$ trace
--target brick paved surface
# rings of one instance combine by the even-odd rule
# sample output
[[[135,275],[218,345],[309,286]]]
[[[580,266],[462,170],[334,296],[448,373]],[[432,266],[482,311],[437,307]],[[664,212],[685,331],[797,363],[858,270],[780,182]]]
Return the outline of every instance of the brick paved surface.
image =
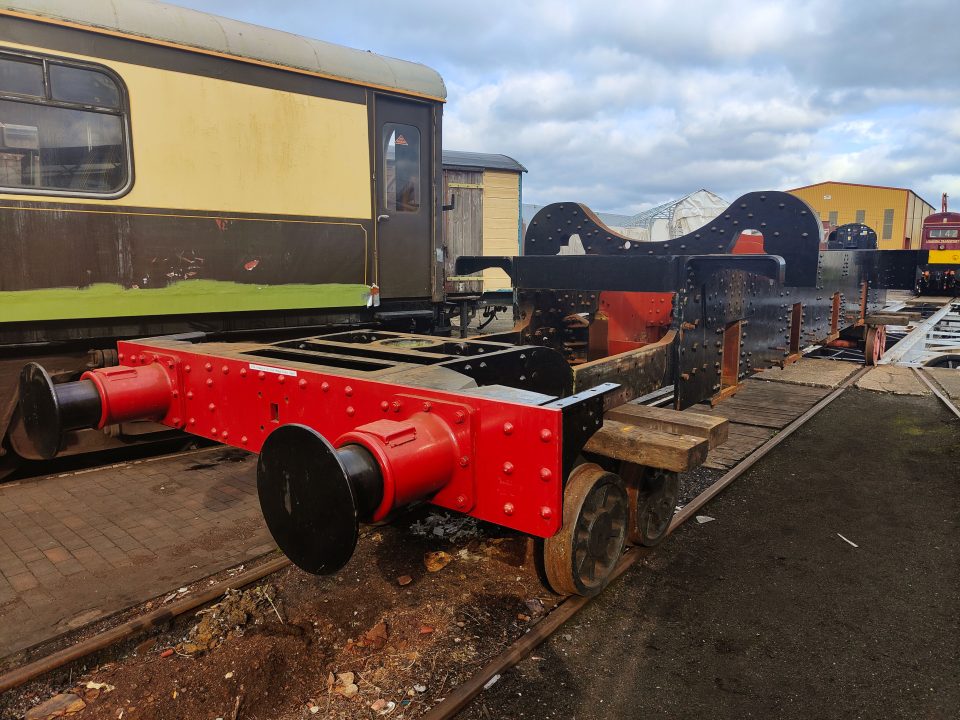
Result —
[[[260,516],[255,480],[255,456],[224,448],[211,448],[197,452],[56,477],[0,485],[0,658],[50,637],[161,594],[276,548]]]

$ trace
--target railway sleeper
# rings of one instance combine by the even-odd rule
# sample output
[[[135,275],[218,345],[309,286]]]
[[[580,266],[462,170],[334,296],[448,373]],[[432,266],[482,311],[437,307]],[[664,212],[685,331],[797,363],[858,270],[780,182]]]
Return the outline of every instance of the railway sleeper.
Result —
[[[729,420],[703,414],[650,407],[629,403],[608,410],[603,425],[586,443],[584,450],[587,461],[575,468],[564,489],[563,522],[560,532],[543,542],[543,568],[550,587],[558,593],[590,596],[600,592],[609,580],[626,544],[654,547],[665,537],[674,514],[679,493],[679,472],[693,470],[705,461],[708,450],[726,441],[729,430]]]

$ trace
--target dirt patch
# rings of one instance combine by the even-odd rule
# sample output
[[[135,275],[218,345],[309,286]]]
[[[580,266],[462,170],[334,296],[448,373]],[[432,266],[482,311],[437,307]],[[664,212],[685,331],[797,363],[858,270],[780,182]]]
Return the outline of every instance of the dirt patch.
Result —
[[[266,587],[232,594],[217,607],[178,620],[167,631],[146,639],[141,637],[116,654],[99,658],[99,664],[85,670],[81,665],[57,682],[46,680],[0,698],[0,717],[20,717],[27,708],[90,679],[116,688],[90,702],[77,718],[119,719],[189,720],[217,718],[275,719],[312,717],[337,718],[374,717],[387,712],[393,717],[415,717],[464,680],[491,656],[537,621],[557,600],[541,585],[531,561],[531,540],[481,523],[468,531],[454,518],[439,523],[430,519],[429,507],[390,525],[369,529],[349,565],[335,576],[316,578],[291,567],[260,582]],[[433,552],[445,552],[451,561],[435,573],[426,571],[425,556]],[[338,674],[352,673],[357,692],[345,695]],[[439,525],[452,528],[456,541],[421,530]]]

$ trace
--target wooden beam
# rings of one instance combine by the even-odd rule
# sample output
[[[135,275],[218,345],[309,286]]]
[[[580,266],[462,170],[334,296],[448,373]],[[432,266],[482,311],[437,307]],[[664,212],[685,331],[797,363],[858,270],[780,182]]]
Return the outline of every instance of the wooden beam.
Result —
[[[606,420],[601,429],[592,436],[584,448],[587,452],[627,462],[680,472],[696,468],[706,460],[710,444],[706,438],[689,435],[675,434],[611,420]]]
[[[864,322],[868,325],[907,325],[911,323],[921,322],[923,318],[922,314],[918,312],[912,312],[899,311],[895,312],[878,312],[867,315]]]
[[[686,411],[682,412],[670,409],[629,403],[611,409],[604,414],[605,419],[635,425],[657,431],[698,437],[707,439],[711,449],[727,441],[729,430],[729,422],[726,418]]]

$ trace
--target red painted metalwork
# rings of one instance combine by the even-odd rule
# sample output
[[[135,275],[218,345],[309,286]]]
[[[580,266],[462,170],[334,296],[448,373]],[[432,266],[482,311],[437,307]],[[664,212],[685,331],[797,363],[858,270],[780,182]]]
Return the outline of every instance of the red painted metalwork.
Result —
[[[173,366],[166,369],[160,364],[152,364],[139,367],[116,366],[88,371],[81,376],[81,380],[91,380],[96,386],[101,398],[102,413],[97,428],[103,428],[107,425],[141,419],[158,420],[166,416],[178,394],[174,387],[174,379],[169,372]],[[179,427],[181,423],[176,423],[173,427]]]
[[[600,310],[606,317],[608,322],[607,335],[607,354],[612,355],[636,349],[660,340],[671,326],[674,293],[628,292],[605,291],[600,294],[599,303]]]
[[[765,254],[763,234],[744,233],[740,234],[730,254]]]
[[[202,346],[119,342],[120,366],[89,371],[84,377],[93,380],[100,392],[107,421],[149,416],[168,426],[258,453],[270,431],[292,422],[309,426],[339,446],[352,443],[363,445],[378,460],[384,480],[384,499],[374,516],[380,520],[394,508],[419,499],[535,536],[550,537],[558,531],[561,523],[563,414],[560,409],[402,385],[287,366],[258,364],[229,351],[222,355],[201,352]]]
[[[373,515],[372,521],[384,520],[393,509],[436,494],[452,481],[458,465],[457,449],[458,444],[450,426],[438,417],[428,402],[422,405],[426,411],[414,414],[405,421],[378,420],[346,433],[333,443],[338,448],[348,444],[358,444],[370,451],[380,465],[383,481],[383,499]],[[460,505],[467,505],[466,496],[461,496]]]

